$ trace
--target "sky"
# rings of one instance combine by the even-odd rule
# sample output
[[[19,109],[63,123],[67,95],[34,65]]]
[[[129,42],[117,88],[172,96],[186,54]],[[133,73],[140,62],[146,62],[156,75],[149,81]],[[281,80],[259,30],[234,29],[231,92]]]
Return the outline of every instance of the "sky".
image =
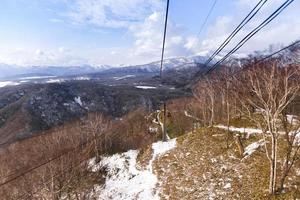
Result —
[[[111,66],[142,64],[160,59],[163,31],[166,0],[1,0],[0,11],[0,63],[27,66],[37,65],[42,66],[113,65]],[[170,0],[170,9],[166,45],[166,57],[172,57],[202,55],[210,55],[224,40],[258,2],[260,0],[218,0],[202,31],[199,30],[215,0]],[[295,0],[286,10],[241,48],[238,53],[244,55],[259,51],[277,49],[300,38],[300,0]],[[284,0],[269,0],[256,17],[249,23],[225,49],[223,53],[230,50],[235,44],[273,12]]]

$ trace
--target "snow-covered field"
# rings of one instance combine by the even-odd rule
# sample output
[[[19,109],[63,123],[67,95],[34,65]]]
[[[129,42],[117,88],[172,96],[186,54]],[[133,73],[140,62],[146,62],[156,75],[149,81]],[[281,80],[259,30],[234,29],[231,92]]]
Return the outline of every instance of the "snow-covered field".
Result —
[[[136,88],[141,89],[156,89],[156,87],[150,86],[135,86]]]
[[[74,100],[74,101],[82,107],[83,105],[81,98],[82,97],[77,96],[79,97],[75,97]]]
[[[253,128],[239,128],[231,126],[229,126],[229,131],[244,133],[246,133],[248,135],[257,134],[261,134],[262,132],[262,130]],[[218,128],[227,130],[228,127],[223,125],[218,125],[214,127]]]
[[[77,77],[73,79],[76,80],[83,81],[90,80],[91,80],[91,78],[86,76],[80,76],[82,77]]]
[[[245,148],[244,154],[245,158],[249,156],[253,153],[259,148],[265,144],[264,140],[262,139],[256,142],[252,143]]]
[[[231,126],[229,127],[229,131],[238,132],[247,134],[247,138],[248,137],[253,134],[262,134],[262,130],[253,128],[239,128]],[[289,134],[294,136],[295,138],[295,144],[300,144],[300,131],[299,129],[297,130],[291,131]],[[289,123],[293,124],[294,125],[300,122],[299,121],[295,116],[293,116],[289,115],[288,118]],[[227,126],[221,125],[217,125],[214,127],[227,130],[228,128]],[[279,131],[279,134],[284,135],[282,134],[286,134],[285,133],[281,131]],[[260,145],[260,147],[262,143],[260,142],[258,142]]]
[[[41,79],[54,78],[57,76],[33,76],[29,77],[23,77],[19,79],[21,80],[28,80]]]
[[[0,88],[3,87],[10,86],[19,85],[19,83],[10,81],[3,81],[5,82],[0,82]]]
[[[91,161],[92,165],[92,170],[95,171],[102,167],[106,168],[108,172],[106,179],[105,185],[97,187],[96,192],[97,198],[100,200],[108,199],[121,200],[131,200],[135,199],[140,200],[154,200],[159,199],[159,195],[158,180],[157,176],[153,172],[153,162],[157,157],[162,155],[176,146],[176,139],[172,139],[167,142],[158,142],[153,144],[152,147],[153,152],[152,157],[146,169],[147,170],[139,170],[136,165],[137,161],[137,157],[139,152],[138,150],[131,150],[125,153],[112,155],[114,156],[104,157],[99,164],[94,164],[94,160]]]
[[[134,75],[124,75],[126,76],[114,77],[113,78],[113,79],[118,80],[124,80],[122,79],[137,77]]]
[[[56,76],[33,76],[31,77],[27,77],[19,78],[19,80],[17,81],[4,81],[0,82],[0,88],[2,87],[20,85],[20,84],[29,83],[36,83],[34,84],[41,83],[60,83],[65,82],[69,80],[76,80],[81,81],[86,80],[90,80],[90,78],[88,77],[76,77],[73,79],[67,79],[59,78]]]
[[[45,82],[47,83],[60,83],[65,81],[62,79],[50,79]]]
[[[248,137],[253,134],[262,134],[262,130],[253,128],[239,128],[231,126],[229,127],[229,131],[238,132],[247,134],[247,138]],[[295,137],[295,143],[299,143],[300,145],[300,130],[294,130],[296,131],[292,131],[288,134],[296,136]],[[288,121],[294,125],[300,122],[296,119],[298,118],[292,118],[294,119],[289,121],[289,117],[288,120]],[[227,130],[228,127],[224,125],[217,125],[214,127]],[[282,131],[279,131],[279,134],[284,135],[282,134],[286,134]]]

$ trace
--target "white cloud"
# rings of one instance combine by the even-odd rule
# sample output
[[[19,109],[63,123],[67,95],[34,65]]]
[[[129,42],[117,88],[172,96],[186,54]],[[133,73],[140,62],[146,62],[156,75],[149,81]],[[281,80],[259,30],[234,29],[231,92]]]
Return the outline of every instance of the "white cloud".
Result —
[[[190,42],[189,46],[193,47],[193,51],[196,53],[206,51],[211,51],[216,49],[223,42],[233,29],[232,29],[234,22],[232,17],[230,16],[224,16],[217,18],[216,22],[212,25],[207,28],[207,35],[204,39],[196,41],[198,39],[196,38],[190,39],[189,44]],[[195,41],[198,43],[193,43],[193,41]]]
[[[35,53],[37,56],[41,56],[45,54],[44,53],[42,50],[38,49],[35,51]]]
[[[71,52],[72,51],[67,50],[61,47],[55,50],[45,50],[37,49],[35,50],[23,48],[23,49],[1,52],[0,59],[0,63],[13,64],[19,65],[22,66],[31,66],[40,65],[44,66],[51,65],[59,66],[80,65],[89,64],[89,58],[83,58],[80,54]]]
[[[65,53],[69,53],[71,50],[70,49],[63,46],[62,46],[58,48],[58,52],[62,54]]]
[[[199,37],[194,36],[190,36],[186,38],[186,42],[184,46],[187,49],[193,52],[196,52],[197,51],[200,40]]]
[[[299,39],[300,31],[300,23],[299,14],[300,2],[296,1],[292,4],[268,25],[248,41],[237,53],[251,53],[258,50],[266,50],[270,45],[275,44],[287,45],[293,41]],[[208,27],[206,35],[198,45],[194,48],[195,52],[214,51],[228,36],[247,14],[257,3],[256,1],[248,0],[236,0],[235,9],[237,12],[228,14],[224,16],[219,17],[212,25]],[[263,8],[253,20],[240,31],[237,35],[224,50],[224,52],[229,51],[233,47],[245,36],[264,20],[284,2],[283,0],[275,0],[266,4]]]
[[[107,64],[117,65],[120,64],[140,64],[160,59],[162,45],[165,11],[165,0],[57,0],[50,0],[65,4],[65,9],[59,11],[56,16],[51,16],[49,21],[55,23],[69,23],[88,27],[90,31],[104,33],[108,35],[117,29],[125,30],[125,38],[133,39],[131,46],[127,44],[123,47],[100,48],[84,43],[82,48],[67,48],[63,42],[55,47],[50,49],[38,44],[31,48],[24,48],[7,50],[3,46],[0,50],[0,62],[2,62],[25,65],[75,65],[90,64],[94,65]],[[168,26],[166,46],[166,57],[183,56],[195,54],[203,55],[208,54],[216,49],[254,6],[258,2],[251,0],[235,0],[232,8],[235,12],[230,12],[219,14],[212,24],[208,24],[206,29],[203,32],[203,37],[199,38],[194,34],[190,34],[186,31],[188,27],[183,27],[179,25],[170,18]],[[300,1],[295,1],[289,8],[280,15],[269,25],[250,40],[238,53],[248,53],[258,50],[266,49],[270,45],[280,43],[285,45],[296,39],[299,39],[300,31],[300,20],[299,15]],[[282,0],[271,0],[261,11],[237,36],[225,50],[226,51],[230,50],[242,37],[256,26],[284,1]]]
[[[70,10],[67,14],[72,23],[79,24],[89,25],[97,27],[122,28],[128,29],[129,35],[132,35],[135,40],[133,46],[123,50],[123,52],[113,50],[102,54],[108,56],[104,59],[93,59],[93,62],[105,61],[107,62],[117,56],[122,56],[122,62],[133,63],[139,63],[157,60],[160,58],[162,42],[164,22],[164,10],[165,2],[161,0],[123,0],[75,0],[75,4],[71,4]],[[227,37],[246,15],[257,3],[257,1],[249,0],[235,0],[233,5],[235,12],[225,13],[217,18],[213,24],[207,27],[205,36],[200,39],[195,35],[186,35],[185,28],[181,27],[170,19],[168,27],[166,46],[166,57],[181,56],[209,53],[217,48]],[[270,45],[276,43],[287,44],[294,40],[299,39],[300,27],[300,21],[298,12],[300,5],[299,1],[292,4],[269,25],[250,40],[238,53],[250,53],[257,50],[264,50]],[[233,46],[274,11],[284,0],[274,0],[268,2],[253,20],[246,26],[240,32],[224,50],[225,52],[230,50]]]
[[[159,59],[161,53],[163,33],[165,13],[165,1],[161,0],[91,0],[76,0],[74,4],[69,4],[69,12],[66,14],[73,24],[86,25],[98,28],[123,28],[127,30],[129,35],[133,36],[134,40],[133,46],[123,51],[122,56],[123,62],[138,64]],[[168,25],[168,29],[166,45],[166,56],[173,56],[186,55],[190,53],[188,48],[185,47],[187,39],[184,35],[184,29],[170,20]],[[119,52],[113,51],[106,53],[111,59],[119,55]]]
[[[145,19],[143,23],[138,24],[130,26],[130,31],[135,38],[135,44],[131,51],[131,56],[145,61],[145,60],[149,61],[158,60],[160,57],[162,45],[164,24],[164,12],[154,12]],[[166,51],[166,56],[179,56],[186,55],[191,52],[189,50],[186,46],[186,44],[188,41],[184,33],[185,29],[179,26],[170,20],[168,24],[166,44],[165,53]]]
[[[135,22],[143,20],[146,15],[156,10],[160,9],[161,5],[161,0],[104,0],[76,0],[74,1],[67,1],[67,6],[69,7],[69,11],[66,15],[70,19],[73,24],[77,24],[90,25],[101,27],[116,28],[123,28],[128,26]]]

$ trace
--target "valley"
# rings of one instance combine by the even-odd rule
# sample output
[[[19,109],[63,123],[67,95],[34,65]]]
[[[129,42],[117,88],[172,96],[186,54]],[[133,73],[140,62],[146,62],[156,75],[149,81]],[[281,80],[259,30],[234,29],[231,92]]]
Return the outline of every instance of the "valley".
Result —
[[[241,71],[236,67],[225,68],[210,75],[210,79],[199,79],[199,74],[204,74],[201,65],[186,64],[180,68],[166,70],[162,79],[152,72],[139,72],[139,67],[107,72],[70,77],[59,77],[59,81],[51,81],[55,77],[32,78],[27,83],[0,88],[1,122],[0,126],[1,146],[1,162],[6,164],[1,167],[4,184],[8,180],[11,187],[15,187],[25,195],[35,199],[43,198],[51,199],[57,189],[63,192],[56,197],[61,200],[64,194],[68,194],[70,199],[76,196],[85,199],[176,199],[248,199],[270,199],[269,195],[266,191],[268,184],[268,152],[271,147],[270,129],[266,125],[264,109],[251,109],[248,105],[257,106],[247,99],[256,98],[237,85],[242,84],[243,88],[252,87],[242,77],[256,78],[255,71],[245,69]],[[284,192],[278,194],[277,199],[291,199],[299,197],[298,179],[299,175],[298,165],[299,129],[299,90],[287,90],[295,92],[290,104],[287,100],[284,117],[277,120],[279,129],[276,133],[278,138],[278,163],[289,166],[288,171],[282,168],[278,171],[282,179],[278,179]],[[49,176],[54,177],[62,173],[64,178],[52,180],[55,187],[47,185],[48,191],[30,190],[34,193],[26,193],[26,187],[17,186],[30,183],[30,187],[40,188],[41,177]],[[11,175],[16,176],[15,171],[24,172],[27,180],[10,179]],[[280,88],[280,84],[285,84],[278,74],[273,85],[269,86]],[[298,68],[289,67],[296,78],[293,83],[298,87]],[[170,141],[164,142],[160,141],[163,133],[165,127]],[[266,79],[258,79],[263,83],[270,82],[268,68],[265,68]],[[14,198],[19,195],[6,193],[11,189],[6,188],[1,195]],[[161,115],[164,102],[167,102],[166,119]],[[292,164],[282,159],[287,155],[294,160]],[[292,55],[285,54],[285,58]],[[71,190],[64,190],[68,186]]]
[[[300,1],[290,0],[228,0],[192,1],[150,0],[42,0],[2,0],[0,10],[0,200],[253,200],[300,200]]]

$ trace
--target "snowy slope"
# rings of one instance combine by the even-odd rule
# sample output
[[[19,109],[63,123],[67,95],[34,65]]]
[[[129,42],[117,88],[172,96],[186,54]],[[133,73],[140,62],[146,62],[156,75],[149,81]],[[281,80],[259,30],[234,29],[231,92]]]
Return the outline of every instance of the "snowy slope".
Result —
[[[93,159],[91,162],[92,170],[96,171],[100,168],[105,168],[108,172],[106,179],[105,185],[96,187],[96,194],[99,200],[107,199],[122,200],[130,200],[134,199],[141,200],[155,200],[159,199],[159,195],[158,180],[157,176],[153,172],[153,168],[152,164],[157,157],[162,155],[176,146],[176,140],[172,139],[167,142],[158,142],[153,144],[152,147],[153,152],[152,157],[146,169],[147,170],[139,170],[136,165],[137,161],[137,157],[139,152],[138,150],[131,150],[125,153],[120,154],[116,154],[112,156],[108,157],[104,157],[99,164],[95,164]]]
[[[0,89],[2,87],[11,86],[18,85],[18,83],[10,81],[2,81],[4,82],[0,82]]]

